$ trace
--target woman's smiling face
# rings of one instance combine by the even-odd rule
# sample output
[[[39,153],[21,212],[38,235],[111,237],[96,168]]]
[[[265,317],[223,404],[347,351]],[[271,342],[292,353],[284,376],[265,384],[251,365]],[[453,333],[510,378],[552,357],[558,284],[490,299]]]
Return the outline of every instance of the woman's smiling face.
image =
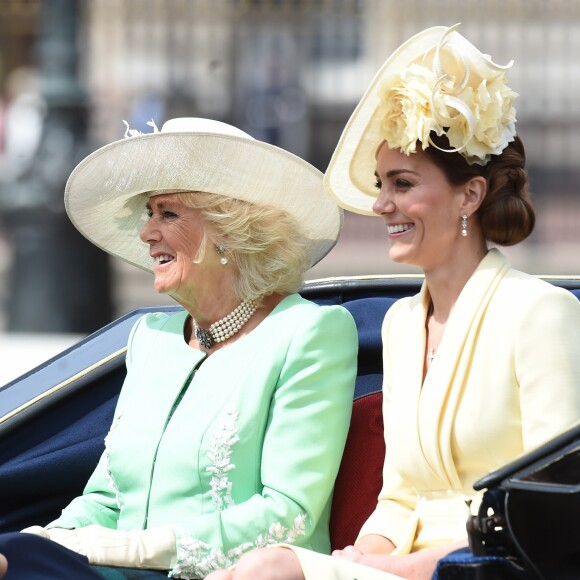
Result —
[[[201,272],[211,267],[207,260],[203,260],[204,227],[200,210],[186,206],[175,192],[151,197],[147,204],[148,220],[140,232],[141,240],[149,245],[151,256],[154,260],[155,288],[158,292],[168,294],[174,297],[186,296],[195,289],[195,285],[200,278]]]
[[[381,146],[377,158],[376,173],[379,195],[373,206],[373,211],[384,219],[387,225],[390,245],[389,255],[393,261],[412,265],[427,271],[439,265],[451,256],[460,234],[462,187],[454,187],[447,180],[444,173],[421,151],[407,156],[396,149],[390,149],[386,143]]]

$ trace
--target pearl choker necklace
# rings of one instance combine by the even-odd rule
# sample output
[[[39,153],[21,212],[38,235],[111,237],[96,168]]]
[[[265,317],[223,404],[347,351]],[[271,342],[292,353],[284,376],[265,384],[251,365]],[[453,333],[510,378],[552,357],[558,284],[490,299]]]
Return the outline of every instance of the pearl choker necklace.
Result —
[[[208,330],[199,327],[197,321],[192,318],[192,321],[196,338],[202,347],[209,349],[216,343],[224,341],[230,338],[239,331],[254,314],[258,306],[256,300],[248,300],[240,303],[237,308],[225,317],[211,324]]]

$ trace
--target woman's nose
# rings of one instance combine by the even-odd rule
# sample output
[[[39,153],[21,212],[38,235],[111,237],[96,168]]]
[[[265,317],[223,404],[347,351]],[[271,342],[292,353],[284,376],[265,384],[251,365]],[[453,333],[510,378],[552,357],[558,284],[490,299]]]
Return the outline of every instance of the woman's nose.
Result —
[[[159,233],[158,229],[154,226],[153,221],[150,217],[142,227],[140,231],[140,238],[144,243],[148,243],[159,240]]]
[[[372,208],[374,213],[378,215],[383,215],[389,213],[393,213],[395,210],[395,205],[388,194],[382,190],[374,203]]]

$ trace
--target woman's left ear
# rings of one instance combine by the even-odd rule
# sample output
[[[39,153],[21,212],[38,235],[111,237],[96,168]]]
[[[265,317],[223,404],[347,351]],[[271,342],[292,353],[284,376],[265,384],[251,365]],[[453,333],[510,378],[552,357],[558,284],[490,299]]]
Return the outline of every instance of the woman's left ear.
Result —
[[[467,183],[463,193],[464,197],[461,209],[470,216],[477,211],[483,201],[487,192],[487,180],[483,177],[477,176],[470,179]]]

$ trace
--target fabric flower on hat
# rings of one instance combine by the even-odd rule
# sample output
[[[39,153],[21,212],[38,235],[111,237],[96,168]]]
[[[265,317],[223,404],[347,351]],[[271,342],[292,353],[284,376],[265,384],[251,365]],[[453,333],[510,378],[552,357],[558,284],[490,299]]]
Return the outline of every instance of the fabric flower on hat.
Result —
[[[384,112],[382,127],[382,135],[391,147],[398,147],[407,154],[416,152],[416,142],[428,143],[430,133],[433,129],[440,136],[444,130],[436,123],[432,105],[432,92],[437,80],[434,72],[422,66],[412,65],[408,68],[403,70],[399,78],[387,80],[384,84],[386,88],[381,95]]]
[[[401,70],[398,75],[384,80],[381,92],[381,135],[392,148],[398,148],[407,155],[416,152],[417,140],[425,148],[431,145],[437,147],[432,141],[431,134],[441,135],[446,134],[451,148],[449,152],[458,151],[471,164],[485,165],[493,154],[500,154],[515,137],[515,110],[512,103],[518,95],[507,86],[505,72],[513,63],[501,67],[492,62],[489,56],[483,54],[471,55],[460,54],[447,40],[455,27],[451,27],[438,44],[413,63]]]

